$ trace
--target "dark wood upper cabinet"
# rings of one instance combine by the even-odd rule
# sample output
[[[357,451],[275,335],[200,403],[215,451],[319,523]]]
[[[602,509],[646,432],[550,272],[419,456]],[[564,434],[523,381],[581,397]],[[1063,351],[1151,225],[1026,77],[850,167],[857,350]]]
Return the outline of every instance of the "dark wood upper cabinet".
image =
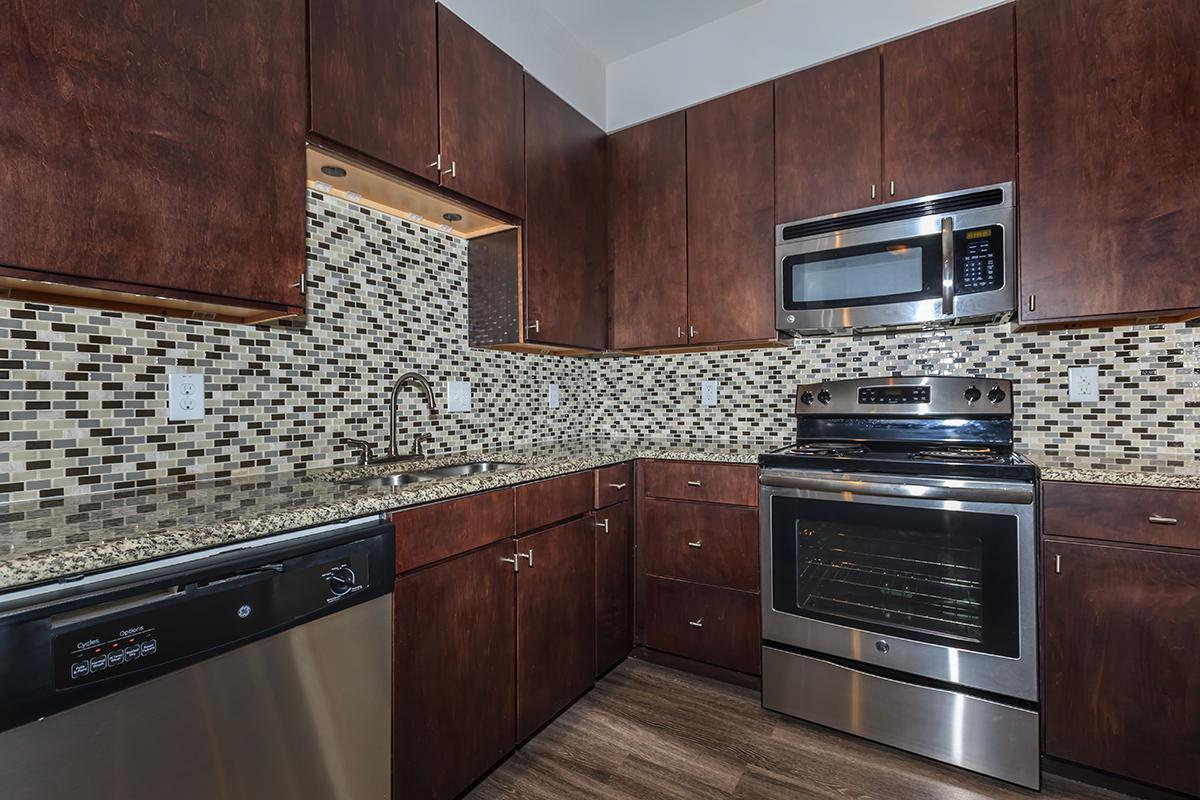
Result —
[[[711,344],[775,338],[773,243],[774,217],[773,162],[774,108],[773,86],[769,82],[688,109],[686,113],[687,193],[687,313],[690,344]]]
[[[435,0],[393,0],[383,3],[372,0],[308,0],[309,20],[310,129],[321,136],[435,182],[440,177],[436,166],[430,166],[438,154],[437,15]]]
[[[1198,764],[1200,736],[1200,673],[1194,656],[1200,641],[1200,555],[1050,539],[1043,542],[1043,685],[1042,707],[1047,755],[1192,795],[1200,794],[1200,770]]]
[[[521,570],[517,574],[516,606],[517,610],[517,737],[519,741],[529,737],[592,685],[596,668],[595,625],[595,519],[589,516],[517,539],[516,548]]]
[[[515,620],[514,597],[516,573],[502,558],[512,558],[513,542],[507,539],[487,547],[399,578],[395,584],[394,731],[394,781],[396,798],[450,799],[458,795],[508,753],[515,745]]]
[[[528,341],[601,350],[607,345],[607,229],[606,225],[605,132],[529,75],[525,76],[525,122],[526,208],[524,234],[526,280],[525,333]]]
[[[596,512],[596,606],[595,625],[596,647],[596,676],[600,675],[624,659],[633,648],[633,502],[628,500]]]
[[[1020,161],[1020,321],[1028,323],[1114,318],[1191,316],[1200,308],[1200,272],[1195,263],[1200,247],[1200,5],[1192,0],[1062,0],[1039,2],[1021,1],[1016,10]]]
[[[883,103],[883,186],[887,202],[1014,180],[1016,165],[1016,125],[1013,9],[1011,4],[988,10],[882,45]],[[1050,75],[1046,89],[1063,90]]]
[[[608,138],[609,200],[609,251],[612,285],[612,345],[616,350],[686,345],[687,314],[687,232],[686,113],[679,112],[617,132]]]
[[[438,33],[439,118],[442,167],[441,184],[447,188],[517,217],[525,216],[524,72],[520,65],[440,3],[437,7]],[[395,109],[396,114],[403,115],[404,109]]]
[[[783,77],[775,81],[775,219],[780,224],[868,206],[883,201],[881,186],[881,82],[879,49],[870,49]]]
[[[305,24],[303,3],[293,0],[216,4],[191,0],[169,3],[43,1],[35,3],[5,3],[0,10],[0,195],[0,266],[41,272],[40,280],[143,287],[153,296],[157,288],[281,307],[303,305],[299,281],[305,270]]]

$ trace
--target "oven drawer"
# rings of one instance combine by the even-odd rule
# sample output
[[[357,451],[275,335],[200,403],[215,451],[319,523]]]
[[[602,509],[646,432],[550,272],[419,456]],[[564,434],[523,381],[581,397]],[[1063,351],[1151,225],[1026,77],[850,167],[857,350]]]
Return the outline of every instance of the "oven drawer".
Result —
[[[648,647],[749,674],[760,674],[761,627],[759,622],[760,600],[757,594],[663,578],[647,576],[645,582],[643,644]]]
[[[646,496],[653,497],[757,507],[758,471],[756,465],[737,465],[679,461],[646,461],[643,466],[644,490]]]
[[[631,463],[624,463],[595,470],[596,483],[595,490],[595,509],[604,508],[630,499],[633,494],[633,471]]]
[[[648,499],[644,501],[641,537],[641,552],[646,573],[758,593],[760,582],[758,515],[754,509],[696,503]]]
[[[1116,486],[1100,484],[1048,482],[1043,482],[1043,530],[1045,535],[1091,539],[1113,542],[1200,549],[1200,491],[1178,490],[1162,488]]]

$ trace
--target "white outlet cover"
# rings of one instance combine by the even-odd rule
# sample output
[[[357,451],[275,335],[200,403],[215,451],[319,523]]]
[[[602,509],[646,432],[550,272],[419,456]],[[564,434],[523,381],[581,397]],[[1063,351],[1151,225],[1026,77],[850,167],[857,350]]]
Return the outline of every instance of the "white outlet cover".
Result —
[[[205,394],[203,373],[168,373],[168,420],[173,421],[183,421],[204,419],[205,414]]]
[[[447,410],[451,412],[461,412],[470,411],[472,406],[471,393],[471,386],[470,382],[462,381],[449,381],[447,391]]]
[[[560,405],[560,397],[559,386],[554,383],[548,384],[547,399],[549,408],[558,408]]]
[[[1099,402],[1098,366],[1085,366],[1069,368],[1069,398],[1071,402]]]
[[[704,380],[701,384],[701,401],[703,406],[716,406],[718,401],[718,383],[714,380]]]

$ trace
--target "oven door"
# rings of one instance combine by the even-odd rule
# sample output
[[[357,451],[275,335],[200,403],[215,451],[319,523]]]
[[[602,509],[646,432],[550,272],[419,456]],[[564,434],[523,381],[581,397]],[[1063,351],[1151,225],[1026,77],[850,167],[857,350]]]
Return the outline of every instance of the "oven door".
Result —
[[[1037,699],[1034,486],[1026,483],[769,470],[760,477],[763,632],[765,640],[821,654],[1032,701]]]

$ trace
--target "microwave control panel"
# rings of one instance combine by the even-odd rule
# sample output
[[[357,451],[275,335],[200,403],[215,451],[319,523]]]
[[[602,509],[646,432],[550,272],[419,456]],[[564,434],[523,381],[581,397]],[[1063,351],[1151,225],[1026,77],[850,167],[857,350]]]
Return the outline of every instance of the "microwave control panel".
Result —
[[[955,231],[955,293],[961,295],[990,291],[1001,288],[1004,282],[1003,267],[1003,228],[998,225]]]

